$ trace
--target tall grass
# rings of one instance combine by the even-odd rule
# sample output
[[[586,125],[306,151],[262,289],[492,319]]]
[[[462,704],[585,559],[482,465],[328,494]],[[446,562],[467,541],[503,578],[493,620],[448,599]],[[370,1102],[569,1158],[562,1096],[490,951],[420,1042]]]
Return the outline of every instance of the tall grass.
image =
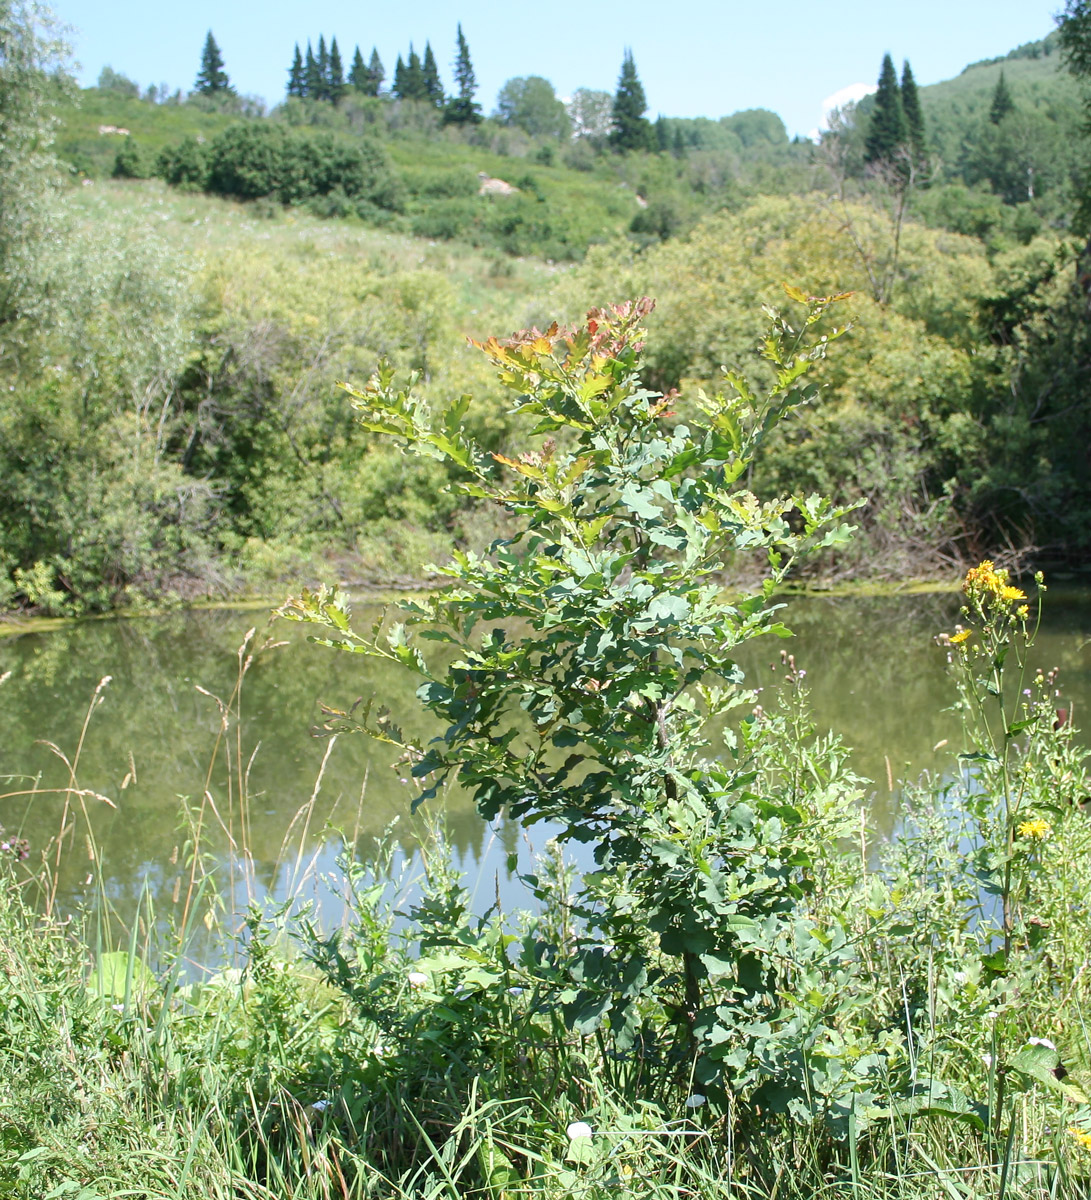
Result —
[[[280,907],[269,907],[254,882],[249,779],[255,752],[242,730],[247,675],[262,642],[251,629],[238,649],[234,687],[211,700],[220,716],[201,793],[185,811],[190,838],[176,904],[167,906],[146,887],[132,916],[112,911],[94,838],[94,805],[106,799],[80,785],[80,759],[107,685],[99,684],[69,753],[60,827],[35,875],[5,865],[0,899],[0,1194],[15,1197],[238,1197],[286,1200],[355,1197],[800,1197],[893,1200],[1086,1196],[1091,1156],[1080,1141],[1090,1109],[1091,1045],[1085,1023],[1090,824],[1077,805],[1089,782],[1071,726],[1061,722],[1015,762],[1030,797],[1048,808],[1051,836],[1039,844],[1016,903],[1048,936],[1048,953],[1022,946],[1023,965],[1000,972],[980,934],[992,903],[976,886],[972,858],[982,781],[967,771],[907,786],[900,830],[877,855],[854,808],[855,843],[830,847],[817,869],[814,911],[850,911],[866,931],[868,906],[898,914],[881,935],[861,936],[860,1030],[904,1047],[905,1074],[860,1097],[842,1131],[784,1119],[776,1136],[756,1144],[732,1104],[713,1109],[676,1064],[658,1059],[651,1044],[621,1054],[605,1030],[579,1036],[563,1020],[566,950],[578,925],[571,867],[555,845],[537,867],[538,911],[473,915],[468,889],[435,831],[418,888],[407,892],[393,841],[358,848],[348,836],[334,876],[320,880],[312,845],[322,772],[285,835],[278,872],[290,885]],[[779,715],[770,708],[771,752],[763,767],[765,787],[791,786],[814,816],[842,803],[830,772],[845,750],[810,729],[803,688],[791,686]],[[87,851],[98,900],[82,917],[64,917],[56,880],[65,855]],[[340,897],[340,919],[316,905],[318,883]]]

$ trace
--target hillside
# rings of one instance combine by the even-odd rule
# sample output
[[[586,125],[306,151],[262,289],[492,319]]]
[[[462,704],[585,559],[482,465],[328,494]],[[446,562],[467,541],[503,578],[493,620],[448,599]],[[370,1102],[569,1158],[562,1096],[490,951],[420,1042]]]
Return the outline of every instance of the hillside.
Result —
[[[946,163],[956,163],[962,156],[967,133],[985,121],[997,85],[1002,73],[1017,109],[1062,121],[1066,126],[1078,120],[1079,96],[1077,85],[1064,67],[1055,33],[1047,38],[1020,48],[1007,57],[968,65],[956,78],[920,88],[921,101],[932,144]]]

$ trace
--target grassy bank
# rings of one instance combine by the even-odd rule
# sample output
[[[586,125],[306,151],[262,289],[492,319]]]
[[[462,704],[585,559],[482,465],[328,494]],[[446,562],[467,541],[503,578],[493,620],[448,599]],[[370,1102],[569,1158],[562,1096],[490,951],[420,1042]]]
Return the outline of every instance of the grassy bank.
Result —
[[[845,769],[843,747],[809,729],[802,679],[787,679],[749,764],[752,791],[800,813],[790,841],[812,857],[804,912],[816,931],[843,929],[849,945],[796,943],[797,965],[781,964],[784,1010],[766,1032],[790,1041],[831,1090],[783,1110],[753,1111],[744,1093],[719,1101],[693,1079],[693,1064],[671,1051],[671,1022],[648,995],[641,1039],[626,1051],[608,1028],[582,1033],[571,1027],[572,998],[588,981],[571,973],[584,933],[576,884],[558,852],[539,866],[530,912],[470,915],[465,887],[436,841],[407,923],[394,921],[406,895],[383,885],[390,847],[350,847],[332,881],[345,915],[323,927],[305,917],[253,913],[241,931],[232,930],[200,887],[172,930],[144,903],[128,934],[111,943],[96,917],[64,923],[48,915],[49,878],[6,865],[0,890],[0,1041],[4,1055],[1,1187],[11,1197],[316,1197],[689,1196],[1085,1197],[1091,1048],[1083,1025],[1090,823],[1077,806],[1089,783],[1071,728],[1037,721],[1015,759],[1020,781],[1014,888],[1021,932],[1005,951],[997,901],[982,884],[983,854],[1007,825],[996,776],[986,762],[907,786],[899,833],[884,846],[869,845],[858,798],[868,786]],[[197,941],[231,965],[217,971],[193,972]],[[791,1028],[801,1019],[825,1035],[797,1042]],[[1048,688],[1033,703],[1052,713]]]

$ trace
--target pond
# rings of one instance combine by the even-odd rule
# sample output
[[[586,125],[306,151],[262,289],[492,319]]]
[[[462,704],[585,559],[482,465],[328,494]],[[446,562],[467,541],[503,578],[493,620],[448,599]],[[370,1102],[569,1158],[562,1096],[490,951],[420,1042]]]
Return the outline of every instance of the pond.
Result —
[[[433,735],[415,700],[413,679],[399,668],[308,644],[302,626],[269,620],[268,609],[225,610],[85,622],[0,639],[0,727],[0,825],[29,839],[33,862],[47,851],[61,908],[104,900],[124,921],[145,889],[161,921],[184,909],[193,871],[187,864],[198,822],[201,848],[227,911],[309,890],[321,903],[331,903],[324,880],[347,840],[366,848],[392,824],[398,865],[412,869],[424,831],[423,819],[408,816],[414,790],[387,747],[346,735],[332,743],[312,735],[324,704],[346,709],[357,697],[377,696],[412,737]],[[871,780],[875,824],[886,830],[895,818],[897,781],[926,771],[951,771],[959,749],[945,654],[932,640],[936,632],[954,627],[960,596],[950,592],[912,595],[796,598],[788,602],[786,620],[797,636],[791,641],[754,643],[743,660],[749,684],[768,690],[777,687],[780,649],[786,646],[807,671],[817,723],[840,734],[853,751],[853,768]],[[506,909],[525,901],[511,865],[525,869],[551,833],[545,826],[526,833],[509,822],[483,823],[463,797],[452,794],[445,803],[446,834],[453,859],[476,890],[475,905],[483,910],[497,895]],[[1059,706],[1073,710],[1077,725],[1091,700],[1091,591],[1051,588],[1032,666],[1061,667]],[[355,615],[360,628],[378,614],[362,602]],[[63,819],[68,830],[60,855],[54,844]],[[253,659],[236,693],[245,656]],[[230,709],[225,731],[221,705]]]

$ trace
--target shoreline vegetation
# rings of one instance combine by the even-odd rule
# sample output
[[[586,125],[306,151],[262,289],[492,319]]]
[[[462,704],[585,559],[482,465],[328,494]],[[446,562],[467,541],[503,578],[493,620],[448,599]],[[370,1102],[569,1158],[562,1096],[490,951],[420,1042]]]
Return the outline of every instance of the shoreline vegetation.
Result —
[[[44,845],[0,830],[0,1195],[15,1200],[607,1200],[1086,1200],[1091,1193],[1091,772],[1058,676],[1036,657],[1051,598],[1042,570],[1016,574],[1027,554],[1087,554],[1090,332],[1081,275],[1079,83],[1091,76],[1091,4],[1070,0],[1057,33],[921,98],[909,66],[884,59],[878,92],[809,147],[760,114],[651,125],[628,53],[604,140],[536,134],[513,117],[539,85],[515,80],[494,118],[478,120],[469,50],[459,27],[459,95],[445,100],[430,46],[397,67],[398,95],[346,98],[337,43],[294,55],[291,100],[269,118],[235,96],[211,31],[193,103],[139,99],[116,72],[101,89],[170,134],[154,168],[134,141],[118,147],[117,183],[64,177],[45,148],[66,95],[65,52],[37,11],[0,2],[6,51],[0,62],[0,381],[0,607],[67,618],[150,611],[158,600],[297,581],[275,616],[304,625],[317,654],[400,669],[416,690],[321,704],[322,763],[271,857],[257,849],[244,709],[278,628],[246,632],[220,696],[202,689],[213,747],[202,786],[184,800],[170,860],[152,863],[135,835],[132,912],[104,869],[95,814],[115,801],[81,781],[87,735],[112,677],[103,675],[69,744],[46,744],[64,769],[57,787],[12,776],[2,799],[48,796],[59,822]],[[945,765],[899,782],[897,821],[881,829],[848,746],[813,720],[806,667],[784,648],[756,688],[738,665],[749,647],[786,644],[782,598],[802,582],[959,576],[959,617],[932,634],[961,727]],[[552,840],[529,870],[506,844],[526,903],[478,912],[441,824],[424,837],[420,885],[407,891],[392,831],[374,839],[346,828],[333,863],[309,839],[334,743],[355,733],[381,744],[426,818],[456,785],[483,821],[549,829]],[[405,594],[365,629],[341,586],[305,582],[331,560],[403,578],[434,558],[444,586]],[[520,163],[519,194],[478,196],[464,168],[485,153]],[[382,82],[359,53],[358,92]],[[184,128],[199,111],[208,147]],[[270,901],[269,861],[285,898]],[[69,878],[89,899],[70,907]]]
[[[424,62],[371,95],[382,66],[360,57],[354,83],[336,82],[336,55],[299,60],[294,93],[270,114],[222,85],[184,98],[141,88],[113,68],[81,93],[64,79],[64,51],[45,25],[17,29],[33,51],[12,83],[27,103],[14,112],[0,267],[18,283],[0,314],[0,609],[67,615],[272,590],[345,560],[374,580],[413,579],[424,563],[504,537],[510,518],[449,497],[459,472],[402,460],[355,424],[336,381],[367,376],[381,357],[419,374],[431,401],[475,393],[470,422],[491,451],[503,447],[513,416],[466,343],[494,332],[579,318],[588,307],[628,295],[656,295],[647,368],[649,383],[693,405],[724,362],[757,363],[761,304],[776,303],[784,279],[818,295],[850,290],[854,341],[830,368],[824,402],[778,427],[748,483],[761,498],[798,488],[849,503],[866,498],[857,539],[807,568],[825,579],[933,577],[956,572],[998,548],[1041,567],[1078,561],[1088,548],[1085,393],[1088,331],[1080,271],[1083,238],[1080,58],[1064,46],[1072,20],[1048,37],[926,89],[884,60],[878,93],[840,112],[816,143],[790,138],[776,114],[754,109],[715,120],[648,119],[635,63],[627,58],[616,97],[584,90],[570,112],[543,78],[509,80],[492,115],[477,110],[470,65],[453,109]],[[201,83],[229,77],[215,52]]]
[[[334,870],[321,874],[303,848],[322,774],[280,849],[292,882],[280,906],[259,902],[248,845],[246,756],[235,744],[245,678],[258,648],[248,633],[215,741],[237,779],[223,805],[210,793],[186,806],[174,904],[162,912],[146,886],[125,930],[105,889],[81,916],[58,905],[57,872],[85,839],[95,880],[94,796],[79,784],[80,734],[56,842],[33,848],[8,835],[0,847],[0,1047],[9,1066],[0,1082],[0,1183],[10,1196],[250,1197],[256,1200],[638,1197],[1015,1197],[1083,1200],[1091,1173],[1091,1046],[1084,1028],[1090,845],[1088,754],[1057,710],[1060,680],[1034,668],[1033,646],[1049,602],[1041,574],[1026,591],[988,560],[964,573],[960,620],[939,634],[962,724],[962,752],[946,773],[902,782],[899,825],[879,839],[867,820],[869,782],[854,773],[840,739],[813,727],[805,668],[783,653],[775,696],[749,692],[731,657],[748,639],[782,636],[775,602],[794,559],[846,534],[845,513],[812,495],[757,505],[735,488],[771,426],[807,395],[806,374],[841,347],[830,302],[798,295],[806,320],[774,314],[765,353],[778,371],[764,394],[733,373],[692,427],[670,427],[663,395],[640,385],[646,302],[593,312],[581,329],[536,331],[481,345],[537,432],[496,482],[456,411],[430,410],[390,372],[353,394],[363,420],[420,454],[438,450],[468,464],[466,484],[518,513],[527,555],[455,559],[444,591],[403,598],[402,619],[357,633],[342,593],[303,591],[280,612],[317,630],[320,646],[390,659],[423,677],[418,699],[448,729],[418,746],[381,707],[326,708],[329,743],[356,728],[388,744],[429,802],[454,770],[482,813],[552,819],[559,833],[524,882],[528,910],[476,914],[439,829],[425,847],[422,884],[407,900],[388,839],[363,847],[347,834]],[[725,597],[712,577],[726,540],[766,561],[767,583],[745,596]],[[589,840],[598,869],[575,874],[563,847]],[[237,848],[226,862],[207,852],[206,836],[219,824]],[[316,890],[336,898],[337,915],[307,901]],[[241,915],[220,901],[225,872]],[[456,650],[431,663],[437,633]],[[728,714],[727,727],[709,736],[708,719]]]

